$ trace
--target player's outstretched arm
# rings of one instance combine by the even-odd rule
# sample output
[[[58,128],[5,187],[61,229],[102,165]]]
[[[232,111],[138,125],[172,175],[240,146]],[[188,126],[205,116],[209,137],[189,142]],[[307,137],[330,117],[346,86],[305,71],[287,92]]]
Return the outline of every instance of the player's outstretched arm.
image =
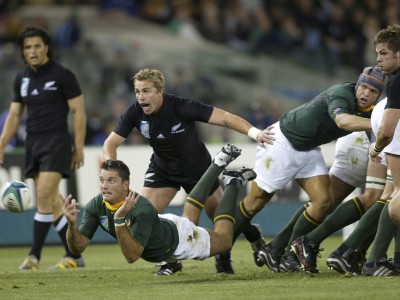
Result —
[[[340,113],[342,114],[337,114],[335,118],[335,122],[338,127],[340,129],[352,132],[355,131],[360,131],[371,130],[371,124],[370,119],[357,116],[345,113]]]
[[[251,138],[255,140],[260,144],[267,143],[271,144],[273,141],[273,133],[269,130],[266,129],[262,131],[257,128],[253,127],[249,122],[242,118],[238,116],[225,111],[218,108],[214,107],[213,111],[208,122],[210,124],[222,126],[232,129],[240,133],[247,135]]]
[[[74,198],[73,200],[71,195],[64,197],[61,193],[59,196],[63,206],[63,212],[67,219],[68,223],[67,236],[66,234],[68,246],[73,254],[81,254],[85,250],[87,246],[90,242],[90,239],[84,236],[80,233],[77,221],[77,217],[79,212],[79,207],[77,202]]]

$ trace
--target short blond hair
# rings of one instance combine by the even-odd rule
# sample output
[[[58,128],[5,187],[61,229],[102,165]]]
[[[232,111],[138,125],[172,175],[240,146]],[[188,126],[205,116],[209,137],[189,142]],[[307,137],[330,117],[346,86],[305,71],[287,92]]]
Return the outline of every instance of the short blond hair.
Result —
[[[165,79],[163,73],[157,69],[145,68],[136,73],[132,78],[133,81],[148,81],[153,82],[157,90],[165,89]]]

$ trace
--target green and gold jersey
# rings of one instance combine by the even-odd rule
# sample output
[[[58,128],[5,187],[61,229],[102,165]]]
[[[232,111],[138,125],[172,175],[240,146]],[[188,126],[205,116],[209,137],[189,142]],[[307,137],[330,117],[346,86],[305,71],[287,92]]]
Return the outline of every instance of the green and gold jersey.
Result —
[[[176,249],[179,242],[178,232],[175,224],[168,220],[160,218],[152,204],[145,198],[141,196],[132,210],[126,215],[126,222],[132,236],[144,247],[144,251],[142,255],[142,259],[152,262],[157,262],[164,261],[173,254]],[[80,233],[91,240],[99,226],[116,239],[116,235],[114,225],[114,214],[116,210],[108,208],[102,197],[101,193],[88,202],[84,209],[82,221],[79,227]]]
[[[358,110],[355,97],[355,83],[343,83],[332,86],[318,95],[310,101],[282,115],[280,119],[280,128],[282,132],[296,150],[301,151],[307,151],[337,139],[350,133],[337,127],[335,120],[337,114],[345,113],[367,118],[371,117],[373,106],[362,112]]]

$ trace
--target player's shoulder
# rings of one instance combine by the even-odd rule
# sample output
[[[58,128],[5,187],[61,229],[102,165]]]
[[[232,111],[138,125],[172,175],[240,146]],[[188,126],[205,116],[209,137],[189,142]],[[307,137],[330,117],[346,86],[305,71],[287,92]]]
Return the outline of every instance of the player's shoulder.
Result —
[[[103,201],[102,194],[100,193],[87,202],[85,206],[85,210],[96,210],[101,208],[103,204]]]
[[[49,67],[51,71],[52,72],[56,74],[64,76],[69,75],[75,76],[73,71],[71,69],[64,65],[56,61],[52,60]]]

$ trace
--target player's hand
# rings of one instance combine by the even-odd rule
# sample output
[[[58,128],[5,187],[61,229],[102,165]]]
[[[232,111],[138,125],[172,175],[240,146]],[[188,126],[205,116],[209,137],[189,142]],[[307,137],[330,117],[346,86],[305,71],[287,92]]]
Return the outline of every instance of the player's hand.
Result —
[[[63,210],[63,212],[67,219],[69,223],[76,223],[79,211],[79,206],[76,200],[72,198],[72,195],[67,195],[69,196],[65,197],[61,194],[59,194],[60,201],[62,202]]]
[[[260,146],[266,146],[263,144],[271,144],[272,146],[274,139],[275,141],[274,135],[275,133],[271,130],[275,127],[273,125],[269,126],[261,131],[257,137],[257,142],[258,142]]]
[[[74,171],[76,171],[76,170],[84,165],[84,155],[83,150],[75,150],[72,155],[71,165],[71,169]]]
[[[375,149],[375,143],[371,143],[369,151],[369,155],[371,160],[372,161],[376,163],[381,163],[382,159],[380,155],[381,152],[376,152]]]
[[[128,213],[132,209],[134,208],[140,196],[139,194],[135,197],[136,192],[130,191],[128,195],[125,199],[125,201],[123,205],[117,210],[114,216],[114,218],[121,218],[125,217]]]

